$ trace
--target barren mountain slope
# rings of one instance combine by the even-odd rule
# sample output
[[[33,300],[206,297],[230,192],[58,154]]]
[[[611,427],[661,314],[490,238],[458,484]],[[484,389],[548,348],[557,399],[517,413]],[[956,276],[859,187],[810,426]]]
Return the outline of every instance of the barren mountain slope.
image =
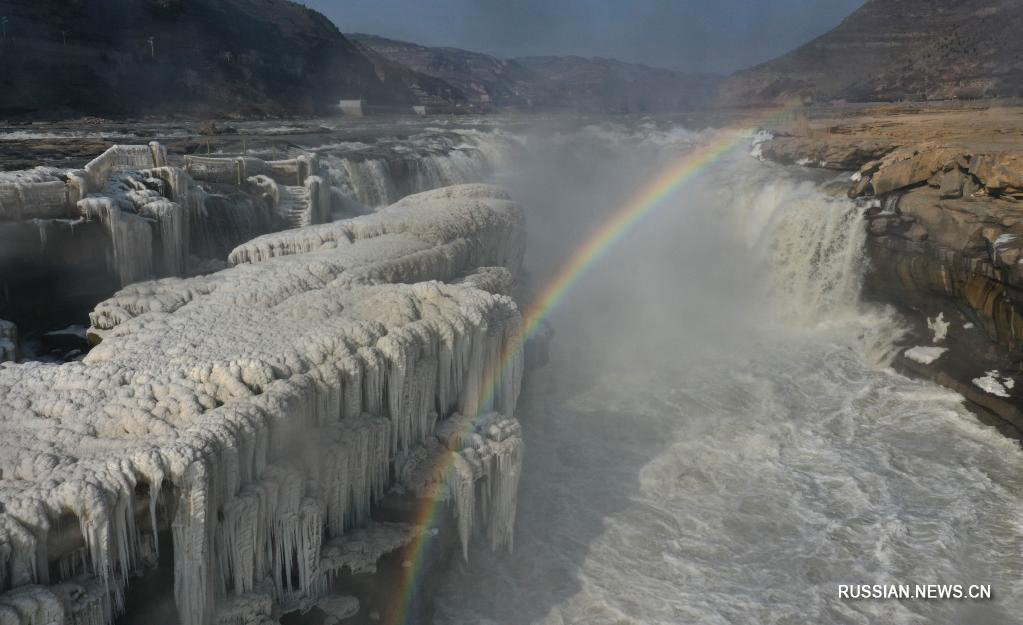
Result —
[[[7,34],[0,42],[3,61],[0,71],[0,115],[131,115],[176,113],[257,115],[262,114],[311,113],[337,103],[343,96],[390,104],[409,104],[413,98],[403,83],[377,74],[372,63],[321,14],[286,0],[9,0],[3,3]]]
[[[879,101],[1016,96],[1023,94],[1023,36],[1023,0],[870,0],[830,32],[779,58],[737,73],[727,79],[721,91],[726,102],[739,104],[768,101],[845,99],[852,101]]]

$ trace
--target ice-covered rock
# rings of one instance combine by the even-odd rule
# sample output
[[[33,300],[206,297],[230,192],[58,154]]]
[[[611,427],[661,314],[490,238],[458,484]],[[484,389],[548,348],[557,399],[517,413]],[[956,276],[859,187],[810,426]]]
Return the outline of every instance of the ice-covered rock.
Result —
[[[354,616],[359,612],[360,604],[356,597],[348,596],[331,596],[320,601],[316,606],[337,622]]]
[[[90,333],[103,340],[83,360],[60,365],[31,363],[0,368],[0,591],[0,606],[13,605],[25,590],[76,579],[94,580],[92,599],[75,605],[44,622],[109,622],[123,607],[126,580],[152,558],[153,535],[163,523],[172,527],[176,604],[184,625],[245,622],[265,615],[266,600],[288,609],[310,606],[329,591],[331,571],[367,568],[378,556],[423,529],[371,527],[362,543],[354,538],[387,484],[392,461],[436,440],[457,453],[453,500],[460,526],[487,525],[493,545],[510,544],[522,442],[513,415],[521,378],[521,354],[509,344],[519,335],[520,314],[510,297],[478,288],[467,277],[488,266],[518,274],[524,243],[522,210],[501,191],[484,185],[465,185],[412,196],[372,216],[261,237],[231,254],[236,266],[208,276],[133,284],[95,308]],[[14,609],[11,623],[39,623]],[[494,389],[487,389],[485,371],[498,371]],[[51,606],[45,588],[32,605]],[[71,540],[49,540],[77,526]],[[79,619],[81,609],[104,616]]]
[[[420,498],[439,498],[451,501],[455,512],[464,557],[468,557],[468,544],[478,519],[487,523],[492,548],[512,547],[512,522],[516,504],[517,486],[521,468],[523,446],[518,422],[494,412],[475,419],[456,414],[436,427],[434,435],[425,445],[399,460],[397,464],[398,479],[402,486]]]

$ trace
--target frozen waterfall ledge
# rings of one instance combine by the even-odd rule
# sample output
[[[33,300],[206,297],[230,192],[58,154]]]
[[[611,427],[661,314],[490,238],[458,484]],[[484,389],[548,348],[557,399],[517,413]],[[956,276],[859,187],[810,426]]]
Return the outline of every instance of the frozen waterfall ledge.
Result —
[[[463,185],[417,194],[366,217],[263,236],[234,250],[230,269],[207,276],[132,284],[95,308],[90,334],[99,343],[81,363],[0,365],[0,623],[111,623],[123,609],[134,576],[172,557],[176,614],[183,625],[272,622],[283,612],[310,608],[335,591],[338,576],[371,570],[378,558],[437,528],[376,518],[375,507],[393,488],[448,502],[463,548],[483,520],[493,548],[510,546],[523,444],[514,415],[522,374],[522,355],[510,347],[522,320],[510,293],[520,272],[525,237],[522,211],[503,191],[486,185]],[[507,350],[515,353],[488,394],[484,378]],[[454,479],[438,482],[437,466],[453,466]]]

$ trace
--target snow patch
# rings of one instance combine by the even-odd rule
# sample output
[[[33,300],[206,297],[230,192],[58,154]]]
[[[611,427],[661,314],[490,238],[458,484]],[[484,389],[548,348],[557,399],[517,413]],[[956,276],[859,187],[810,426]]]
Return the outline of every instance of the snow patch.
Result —
[[[940,347],[922,346],[917,346],[906,350],[903,354],[908,358],[923,365],[929,365],[939,358],[948,349]]]
[[[999,371],[996,370],[986,371],[986,375],[972,380],[973,384],[979,388],[990,394],[1007,398],[1011,396],[1008,391],[1014,388],[1014,380],[1010,377],[1001,375]]]
[[[943,313],[939,313],[939,315],[933,319],[927,318],[927,326],[933,333],[932,343],[938,343],[942,342],[946,339],[948,330],[950,324],[944,320]]]
[[[994,242],[994,248],[999,249],[1007,246],[1015,240],[1018,236],[1011,234],[1001,234]]]

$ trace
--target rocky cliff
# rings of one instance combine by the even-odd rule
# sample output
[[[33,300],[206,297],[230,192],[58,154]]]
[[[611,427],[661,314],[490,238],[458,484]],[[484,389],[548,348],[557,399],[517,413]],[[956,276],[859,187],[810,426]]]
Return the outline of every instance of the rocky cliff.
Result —
[[[287,0],[10,0],[4,3],[5,33],[0,42],[4,62],[0,75],[0,115],[72,115],[137,116],[145,114],[251,115],[310,114],[327,108],[342,98],[361,98],[384,104],[410,104],[414,99],[404,76],[376,71],[374,64],[323,15]]]
[[[602,113],[637,112],[672,112],[702,106],[715,99],[720,78],[708,75],[695,75],[607,59],[574,57],[529,57],[517,59],[501,59],[484,54],[448,47],[430,47],[363,34],[352,34],[348,36],[382,57],[420,73],[445,81],[459,91],[471,104],[549,110],[567,110]]]
[[[762,156],[782,163],[853,172],[845,193],[859,203],[866,217],[869,270],[865,282],[866,297],[892,304],[903,313],[907,331],[895,366],[934,380],[961,393],[986,413],[992,413],[1014,426],[1006,430],[1016,436],[1023,431],[1023,417],[1009,372],[1018,371],[1023,360],[1023,160],[1020,141],[1019,109],[974,109],[903,111],[895,118],[870,112],[850,117],[803,122],[804,132],[781,135],[761,145]]]
[[[1023,25],[1023,2],[1016,0],[870,0],[830,32],[781,57],[730,76],[722,87],[723,98],[729,103],[740,104],[773,101],[824,101],[840,99],[852,101],[884,101],[1021,96],[1020,81],[1023,76],[1023,40],[1017,35]]]

